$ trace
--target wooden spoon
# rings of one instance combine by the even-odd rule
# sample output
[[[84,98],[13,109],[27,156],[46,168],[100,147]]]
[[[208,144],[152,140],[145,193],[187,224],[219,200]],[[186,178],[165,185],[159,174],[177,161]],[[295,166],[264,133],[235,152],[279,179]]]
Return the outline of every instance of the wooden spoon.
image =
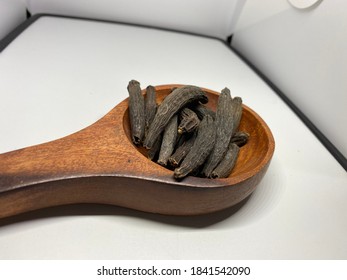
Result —
[[[131,141],[128,114],[128,100],[126,99],[114,108],[100,120],[88,127],[66,137],[46,143],[6,153],[0,155],[0,218],[46,207],[79,203],[93,203],[110,204],[155,213],[178,215],[195,215],[217,211],[235,205],[250,195],[262,178],[266,171],[274,151],[274,139],[267,125],[257,114],[245,105],[240,128],[250,134],[249,142],[241,149],[237,163],[229,178],[221,179],[208,179],[189,176],[180,182],[173,179],[173,172],[147,159],[144,151],[134,146]],[[171,89],[181,85],[156,86],[158,103],[170,93]],[[218,98],[218,93],[204,88],[209,99],[208,107],[215,109]]]

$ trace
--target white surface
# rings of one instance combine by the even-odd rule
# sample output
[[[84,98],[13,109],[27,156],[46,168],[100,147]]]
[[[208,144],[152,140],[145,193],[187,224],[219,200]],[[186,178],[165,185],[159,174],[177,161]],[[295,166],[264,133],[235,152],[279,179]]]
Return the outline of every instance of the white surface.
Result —
[[[0,54],[0,152],[40,143],[70,134],[96,121],[127,96],[126,86],[129,80],[134,78],[140,81],[142,86],[172,83],[193,84],[216,90],[229,86],[234,96],[241,96],[245,103],[261,115],[273,132],[276,142],[276,148],[273,160],[265,177],[249,200],[234,214],[228,211],[205,217],[193,217],[183,218],[146,214],[110,206],[68,206],[57,209],[48,209],[35,213],[0,221],[0,259],[257,259],[314,259],[347,258],[347,187],[347,174],[322,145],[266,84],[253,73],[228,47],[218,40],[150,29],[86,21],[43,17],[33,24]]]
[[[245,28],[256,24],[285,10],[289,8],[294,9],[287,0],[279,0],[275,1],[271,0],[261,0],[263,1],[255,0],[246,0],[237,22],[234,31],[236,32]]]
[[[0,0],[0,40],[2,39],[15,28],[26,19],[26,8],[22,0]]]
[[[27,0],[28,9],[32,14],[45,13],[93,18],[145,25],[165,28],[206,35],[219,38],[225,39],[233,33],[235,25],[241,10],[246,0],[235,0],[231,1],[227,0],[168,0],[164,1],[158,0],[90,0],[87,5],[85,0]]]
[[[304,9],[309,8],[321,1],[322,0],[288,0],[289,3],[295,7],[300,9]]]
[[[281,90],[315,125],[339,150],[347,158],[347,130],[345,129],[347,121],[347,81],[345,77],[347,70],[347,38],[346,34],[347,24],[346,12],[347,8],[347,1],[324,1],[306,10],[295,9],[285,0],[278,1],[274,6],[264,4],[264,8],[259,7],[259,1],[249,0],[244,7],[236,32],[233,37],[232,45],[245,56]],[[256,15],[257,21],[255,22],[251,15]]]

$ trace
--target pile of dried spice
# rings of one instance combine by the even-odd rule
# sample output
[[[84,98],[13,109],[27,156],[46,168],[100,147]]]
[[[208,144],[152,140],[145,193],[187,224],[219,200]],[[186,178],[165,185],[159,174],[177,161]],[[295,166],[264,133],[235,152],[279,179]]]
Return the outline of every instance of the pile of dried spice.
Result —
[[[250,134],[238,130],[239,125],[242,114],[242,100],[239,96],[232,99],[229,88],[224,88],[219,96],[215,113],[204,105],[209,101],[205,92],[198,87],[189,85],[176,88],[157,106],[156,99],[156,92],[154,86],[147,86],[146,91],[146,99],[141,93],[140,83],[135,80],[131,80],[128,85],[129,99],[129,112],[132,140],[135,145],[143,145],[148,151],[148,158],[167,168],[174,170],[174,178],[180,179],[190,175],[211,178],[224,178],[229,176],[236,162],[240,147],[247,143]]]

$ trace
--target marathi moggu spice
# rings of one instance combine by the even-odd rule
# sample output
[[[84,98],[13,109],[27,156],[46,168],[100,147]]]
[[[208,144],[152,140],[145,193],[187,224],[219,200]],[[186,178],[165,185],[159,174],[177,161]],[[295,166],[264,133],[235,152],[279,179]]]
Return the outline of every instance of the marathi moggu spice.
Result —
[[[204,105],[208,102],[207,96],[201,88],[194,86],[185,86],[173,88],[170,94],[158,106],[156,102],[156,92],[153,86],[147,86],[145,98],[142,94],[139,82],[132,80],[128,84],[129,98],[129,113],[131,129],[131,138],[135,145],[143,145],[148,151],[148,158],[172,170],[174,178],[181,179],[188,175],[212,178],[224,178],[229,176],[236,163],[240,148],[246,144],[250,136],[247,132],[238,130],[242,114],[242,99],[238,97],[232,98],[228,88],[224,88],[220,94],[215,112]]]
[[[195,112],[199,118],[201,121],[205,115],[210,115],[214,120],[215,118],[216,113],[202,104],[198,103],[199,104],[193,104],[193,106],[188,107]]]
[[[185,86],[183,87],[174,89],[163,101],[158,107],[156,114],[149,128],[148,133],[144,142],[144,148],[150,149],[155,142],[160,133],[162,132],[172,117],[174,115],[181,109],[186,105],[190,103],[199,101],[206,104],[208,100],[205,94],[199,87],[191,86]]]
[[[158,162],[161,165],[166,166],[169,158],[172,154],[173,153],[176,142],[177,134],[177,115],[174,115],[170,120],[164,130],[161,146],[159,155]]]
[[[183,140],[181,144],[179,145],[178,146],[174,153],[170,156],[169,161],[170,165],[175,168],[178,167],[181,162],[189,152],[194,144],[196,138],[197,132],[195,131],[196,132],[190,134],[186,134],[183,136],[182,137]]]
[[[178,127],[178,133],[181,134],[185,133],[189,133],[193,131],[199,126],[200,120],[195,112],[188,108],[183,108],[180,112],[179,114],[180,118],[180,123]]]
[[[234,143],[240,147],[244,146],[247,142],[249,137],[249,134],[245,132],[241,131],[237,131],[233,136],[232,135],[231,142]]]
[[[176,179],[180,179],[186,176],[194,171],[200,167],[204,163],[206,159],[209,155],[212,149],[215,138],[216,131],[214,126],[214,122],[211,116],[207,115],[202,120],[197,133],[197,136],[192,147],[187,155],[184,159],[180,166],[174,170],[174,176]]]
[[[216,141],[212,151],[207,160],[205,164],[202,172],[206,177],[210,177],[212,172],[224,156],[229,144],[234,129],[233,112],[232,99],[229,88],[224,88],[219,96],[216,111],[215,125],[216,131]]]
[[[161,146],[163,135],[163,133],[162,132],[156,140],[154,144],[151,149],[148,150],[147,155],[150,160],[155,161],[157,155],[159,154]]]
[[[157,108],[156,97],[156,91],[154,87],[150,85],[146,89],[145,108],[145,135],[147,134],[149,127],[153,120],[156,113]]]
[[[242,116],[242,99],[239,97],[234,97],[232,101],[233,120],[233,125],[231,135],[234,135],[239,126],[240,121]]]
[[[211,174],[211,178],[223,178],[228,177],[232,170],[236,162],[238,156],[239,150],[239,146],[232,142],[230,142],[227,151],[222,159],[217,166],[212,172]]]
[[[129,111],[130,123],[132,134],[132,140],[135,145],[139,145],[142,141],[144,136],[145,128],[145,115],[144,98],[141,92],[140,83],[135,80],[131,80],[129,83],[127,88],[129,93]]]

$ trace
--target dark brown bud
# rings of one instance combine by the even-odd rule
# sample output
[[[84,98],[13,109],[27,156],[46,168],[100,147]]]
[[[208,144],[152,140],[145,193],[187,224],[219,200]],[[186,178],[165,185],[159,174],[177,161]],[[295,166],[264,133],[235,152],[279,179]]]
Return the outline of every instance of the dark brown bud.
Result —
[[[177,180],[183,178],[201,166],[204,162],[210,153],[213,147],[213,144],[215,140],[215,135],[216,135],[215,131],[214,122],[211,116],[207,115],[201,122],[197,134],[197,136],[192,147],[180,166],[174,170],[174,176]]]
[[[196,113],[188,108],[183,108],[180,112],[180,123],[178,127],[178,133],[181,134],[185,133],[189,133],[196,129],[198,126],[200,122],[200,121]]]
[[[135,145],[139,145],[142,141],[144,136],[145,128],[145,115],[144,98],[141,92],[140,83],[135,80],[131,80],[129,83],[127,88],[129,93],[129,113],[131,130],[132,140]]]
[[[183,87],[175,89],[172,93],[168,95],[158,107],[155,117],[149,128],[148,133],[144,142],[144,146],[148,149],[150,149],[154,143],[159,134],[163,131],[165,127],[172,117],[174,115],[180,110],[188,104],[199,101],[205,103],[209,100],[208,99],[204,92],[198,87],[192,86],[183,86]]]

